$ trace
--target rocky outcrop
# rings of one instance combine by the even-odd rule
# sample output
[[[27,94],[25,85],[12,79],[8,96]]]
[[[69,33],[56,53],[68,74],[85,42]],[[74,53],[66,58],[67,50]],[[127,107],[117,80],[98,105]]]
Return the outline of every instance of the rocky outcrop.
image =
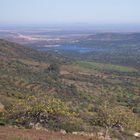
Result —
[[[140,138],[140,133],[136,132],[135,131],[134,135],[136,138]]]
[[[66,134],[67,132],[65,130],[61,129],[60,132],[62,134]]]
[[[29,126],[30,127],[37,130],[42,130],[49,131],[47,129],[43,127],[40,123],[30,123]]]
[[[92,137],[96,135],[93,133],[81,132],[72,132],[73,135],[77,135],[86,136]]]

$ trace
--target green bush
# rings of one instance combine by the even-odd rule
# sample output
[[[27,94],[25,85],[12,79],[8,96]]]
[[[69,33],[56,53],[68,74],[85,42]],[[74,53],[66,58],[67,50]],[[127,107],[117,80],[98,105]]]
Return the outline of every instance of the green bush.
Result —
[[[5,126],[6,124],[6,122],[2,119],[0,119],[0,126]]]
[[[57,131],[60,131],[61,129],[66,131],[67,132],[83,131],[85,130],[82,128],[82,124],[80,124],[68,121],[70,122],[67,121],[65,122],[57,122],[53,120],[52,120],[48,122],[48,125],[49,129]]]
[[[23,139],[17,136],[8,136],[6,140],[23,140]]]

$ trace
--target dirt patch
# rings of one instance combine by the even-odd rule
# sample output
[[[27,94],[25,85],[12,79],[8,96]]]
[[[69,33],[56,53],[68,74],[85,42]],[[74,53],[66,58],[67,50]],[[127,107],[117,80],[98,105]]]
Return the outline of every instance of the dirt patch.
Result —
[[[19,140],[95,140],[94,138],[82,136],[75,135],[69,134],[63,134],[56,132],[50,132],[43,130],[45,131],[40,130],[30,129],[22,129],[14,128],[4,127],[0,127],[0,140],[9,140],[15,137],[15,138],[19,138]]]

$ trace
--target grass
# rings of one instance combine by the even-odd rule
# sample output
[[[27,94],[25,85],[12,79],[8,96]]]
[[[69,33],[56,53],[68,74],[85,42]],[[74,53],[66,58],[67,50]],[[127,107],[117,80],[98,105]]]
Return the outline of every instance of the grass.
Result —
[[[17,136],[8,136],[6,140],[23,140],[23,139]]]
[[[127,72],[137,72],[137,69],[131,67],[116,65],[110,64],[106,64],[93,62],[81,61],[77,61],[75,64],[83,68],[89,69],[93,69],[102,71],[103,70],[112,71]]]
[[[30,138],[31,139],[27,138],[22,138],[18,136],[14,135],[11,135],[7,137],[6,140],[33,140]]]

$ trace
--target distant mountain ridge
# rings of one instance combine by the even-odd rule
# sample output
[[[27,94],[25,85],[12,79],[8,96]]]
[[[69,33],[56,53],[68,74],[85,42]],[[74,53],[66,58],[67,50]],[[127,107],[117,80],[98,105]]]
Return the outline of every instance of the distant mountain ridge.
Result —
[[[105,41],[109,40],[113,40],[111,41],[115,40],[113,41],[117,40],[115,41],[120,40],[140,40],[140,33],[99,33],[97,34],[88,36],[87,38],[89,39],[96,40],[107,40]]]

